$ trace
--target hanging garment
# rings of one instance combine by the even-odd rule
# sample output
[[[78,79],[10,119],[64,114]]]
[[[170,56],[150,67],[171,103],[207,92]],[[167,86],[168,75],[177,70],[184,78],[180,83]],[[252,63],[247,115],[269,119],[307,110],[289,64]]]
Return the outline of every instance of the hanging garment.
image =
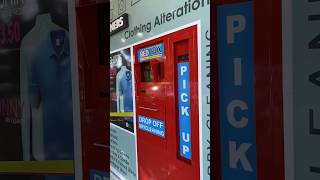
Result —
[[[22,111],[21,132],[22,136],[23,154],[23,159],[28,160],[32,159],[32,155],[36,160],[40,161],[45,159],[43,139],[43,124],[42,103],[37,107],[31,107],[29,95],[29,84],[31,80],[31,68],[32,60],[35,54],[40,48],[41,44],[46,40],[50,32],[54,30],[62,30],[62,28],[52,22],[50,14],[43,14],[36,17],[35,25],[24,37],[21,43],[20,62],[20,79],[21,97],[21,101],[23,105]]]
[[[69,43],[68,32],[64,30],[58,30],[56,31],[51,31],[49,35],[37,52],[32,60],[31,71],[31,80],[29,84],[29,89],[32,107],[36,108],[42,105],[43,123],[43,136],[45,159],[48,160],[73,160],[73,124],[72,93],[71,70],[71,66],[69,48]]]

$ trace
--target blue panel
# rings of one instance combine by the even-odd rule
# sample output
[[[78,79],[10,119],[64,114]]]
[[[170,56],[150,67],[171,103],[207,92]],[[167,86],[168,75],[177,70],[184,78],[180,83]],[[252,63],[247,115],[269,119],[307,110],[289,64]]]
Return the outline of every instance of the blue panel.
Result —
[[[220,121],[222,164],[222,180],[257,180],[256,153],[256,135],[254,83],[254,72],[253,23],[253,2],[242,3],[225,5],[218,6],[218,56],[219,78],[219,95]]]
[[[190,160],[192,159],[191,148],[191,137],[190,108],[190,71],[189,62],[178,63],[178,92],[179,112],[179,123],[180,145],[180,154],[181,156]]]
[[[98,171],[94,170],[90,170],[90,180],[109,180],[109,175],[105,172]]]
[[[163,138],[165,137],[165,125],[164,121],[159,120],[143,116],[138,116],[138,125],[139,129],[149,133],[153,134],[157,136],[159,136]]]
[[[142,62],[150,60],[159,59],[160,57],[160,59],[164,57],[164,45],[165,44],[161,43],[159,44],[158,44],[141,49],[138,50],[138,62]]]

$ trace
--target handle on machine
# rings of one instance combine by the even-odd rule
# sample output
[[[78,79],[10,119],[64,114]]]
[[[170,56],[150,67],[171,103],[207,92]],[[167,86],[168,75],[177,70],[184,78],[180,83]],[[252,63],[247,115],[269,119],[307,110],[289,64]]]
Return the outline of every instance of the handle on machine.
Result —
[[[105,144],[98,143],[94,143],[93,146],[101,148],[109,149],[109,146]]]
[[[156,112],[160,111],[158,110],[160,109],[149,108],[141,106],[138,107],[141,109],[148,110]]]

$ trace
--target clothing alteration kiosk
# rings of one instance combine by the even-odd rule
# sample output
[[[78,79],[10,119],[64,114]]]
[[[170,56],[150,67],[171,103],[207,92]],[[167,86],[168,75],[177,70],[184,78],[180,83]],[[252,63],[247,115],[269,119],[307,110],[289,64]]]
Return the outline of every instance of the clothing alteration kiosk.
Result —
[[[138,45],[134,47],[134,52],[135,62],[134,66],[136,105],[137,141],[139,179],[143,180],[152,179],[199,179],[199,119],[198,96],[198,58],[197,35],[197,26],[196,25]]]

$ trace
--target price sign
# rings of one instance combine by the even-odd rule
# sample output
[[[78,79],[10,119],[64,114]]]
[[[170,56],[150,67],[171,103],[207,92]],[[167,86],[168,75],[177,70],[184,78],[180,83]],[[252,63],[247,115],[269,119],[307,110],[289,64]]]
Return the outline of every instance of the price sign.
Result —
[[[17,44],[19,44],[21,39],[21,26],[19,22],[9,22],[11,23],[1,24],[0,25],[0,46],[2,47],[11,46]]]

